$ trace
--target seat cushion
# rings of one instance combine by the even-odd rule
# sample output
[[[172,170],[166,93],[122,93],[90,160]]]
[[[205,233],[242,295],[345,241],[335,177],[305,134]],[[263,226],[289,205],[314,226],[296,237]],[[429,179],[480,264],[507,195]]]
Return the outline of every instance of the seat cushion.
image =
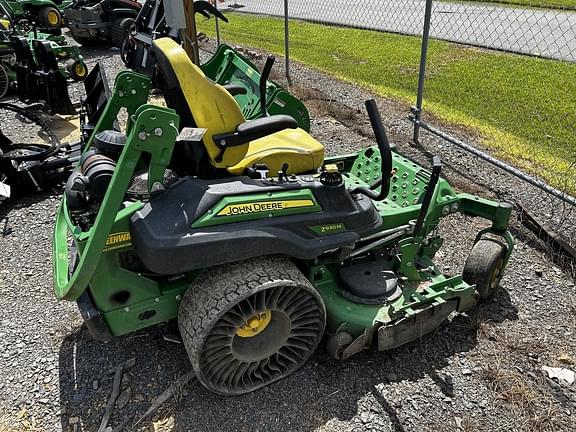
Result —
[[[281,170],[283,164],[288,162],[288,174],[297,174],[315,170],[322,165],[324,157],[324,149],[321,143],[316,140],[304,130],[298,128],[296,129],[286,129],[250,142],[247,153],[241,162],[227,169],[231,174],[241,175],[247,167],[248,168],[255,164],[265,164],[269,169],[272,176]]]

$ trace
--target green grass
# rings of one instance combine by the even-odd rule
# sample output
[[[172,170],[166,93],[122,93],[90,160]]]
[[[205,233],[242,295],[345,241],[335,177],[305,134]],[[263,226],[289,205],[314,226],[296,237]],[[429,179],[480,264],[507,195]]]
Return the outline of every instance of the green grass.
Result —
[[[467,2],[482,3],[494,3],[500,5],[524,6],[537,8],[556,9],[567,9],[576,10],[576,0],[462,0]],[[446,2],[454,2],[454,0],[440,0]]]
[[[576,146],[574,130],[576,123],[576,64],[487,51],[459,46],[441,41],[431,41],[429,51],[424,110],[446,122],[471,128],[484,138],[483,143],[498,156],[513,161],[515,165],[536,173],[555,186],[565,188],[566,176],[572,175],[568,189],[576,192],[576,181],[571,164],[575,163]],[[370,90],[384,97],[399,99],[409,104],[414,104],[417,84],[420,47],[420,38],[363,30],[325,26],[292,20],[290,27],[290,54],[292,59],[314,67],[338,78]],[[230,23],[220,25],[223,40],[255,47],[281,55],[283,51],[283,23],[281,19],[250,16],[236,13],[230,15]],[[212,21],[199,24],[199,31],[214,35]]]

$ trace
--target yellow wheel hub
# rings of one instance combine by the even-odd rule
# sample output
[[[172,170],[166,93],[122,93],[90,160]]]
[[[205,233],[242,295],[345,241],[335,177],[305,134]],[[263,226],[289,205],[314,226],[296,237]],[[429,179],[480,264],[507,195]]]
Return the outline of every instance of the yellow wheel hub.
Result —
[[[499,279],[504,263],[503,259],[500,259],[497,263],[492,273],[490,281],[490,288],[492,289],[496,289],[498,285]]]
[[[50,25],[57,25],[59,21],[59,17],[57,13],[53,11],[49,11],[47,15],[47,19]]]
[[[269,324],[272,316],[271,311],[267,310],[262,312],[258,313],[251,317],[242,324],[236,331],[236,335],[240,337],[251,337],[255,336],[263,331]]]
[[[77,64],[74,69],[77,76],[82,77],[86,75],[86,70],[85,66],[81,64]]]

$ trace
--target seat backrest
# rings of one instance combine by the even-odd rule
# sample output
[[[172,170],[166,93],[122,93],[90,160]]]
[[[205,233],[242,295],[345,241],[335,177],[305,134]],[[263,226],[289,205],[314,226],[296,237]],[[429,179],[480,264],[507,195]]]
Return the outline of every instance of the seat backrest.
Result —
[[[157,62],[158,70],[164,83],[166,94],[166,101],[169,107],[176,110],[182,118],[194,124],[181,124],[181,126],[193,126],[207,129],[204,138],[204,146],[211,162],[216,168],[224,168],[234,166],[243,159],[248,149],[249,143],[227,148],[220,162],[215,161],[220,153],[220,149],[214,141],[213,136],[220,134],[234,132],[237,126],[245,121],[239,106],[233,97],[221,86],[209,80],[198,66],[194,65],[182,47],[170,38],[161,38],[153,42],[153,52]]]

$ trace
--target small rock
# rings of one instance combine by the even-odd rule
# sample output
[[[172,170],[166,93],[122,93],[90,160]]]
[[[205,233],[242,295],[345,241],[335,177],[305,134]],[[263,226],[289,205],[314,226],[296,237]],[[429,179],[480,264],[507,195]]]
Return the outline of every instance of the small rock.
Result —
[[[98,380],[94,380],[92,384],[92,386],[93,390],[97,390],[99,388],[99,384]]]
[[[392,382],[397,380],[397,375],[394,373],[387,373],[385,376],[387,380]]]
[[[567,354],[563,353],[558,357],[558,361],[559,361],[562,363],[569,364],[571,365],[575,363],[575,361],[572,357]]]
[[[461,371],[462,375],[467,376],[472,374],[472,370],[467,368],[463,368],[465,369],[461,369],[463,370]]]
[[[74,425],[78,423],[79,419],[78,417],[71,417],[68,419],[68,423],[71,425]]]
[[[117,402],[116,400],[116,405],[119,409],[124,407],[129,401],[131,396],[131,388],[129,387],[121,393],[118,397]]]
[[[574,382],[576,380],[576,376],[575,372],[569,369],[565,368],[557,368],[553,367],[543,366],[542,368],[547,374],[550,379],[557,379],[560,383],[571,386]]]

